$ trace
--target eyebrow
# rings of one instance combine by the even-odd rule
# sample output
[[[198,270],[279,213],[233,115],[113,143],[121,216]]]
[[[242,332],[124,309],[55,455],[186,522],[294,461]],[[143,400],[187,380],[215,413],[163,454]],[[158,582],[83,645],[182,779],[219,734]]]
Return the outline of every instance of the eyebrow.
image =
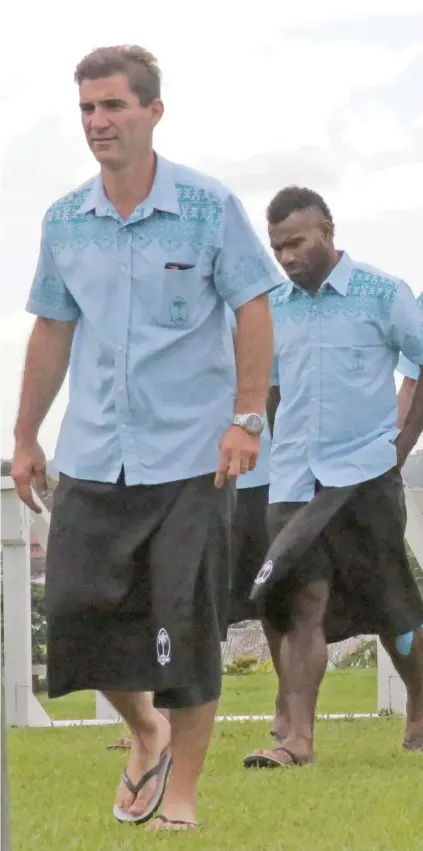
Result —
[[[100,105],[104,107],[117,106],[127,106],[127,102],[123,99],[117,98],[107,98],[100,101]],[[94,101],[80,101],[80,108],[82,109],[95,106]]]

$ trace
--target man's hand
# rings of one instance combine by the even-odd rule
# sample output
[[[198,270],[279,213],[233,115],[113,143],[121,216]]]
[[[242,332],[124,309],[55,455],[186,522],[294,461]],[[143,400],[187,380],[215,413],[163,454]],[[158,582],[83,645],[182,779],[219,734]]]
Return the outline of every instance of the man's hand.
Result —
[[[220,454],[220,458],[215,479],[215,486],[221,489],[228,480],[236,479],[238,475],[247,473],[255,468],[260,449],[260,437],[248,434],[241,426],[230,426],[226,432],[219,446]]]
[[[31,484],[34,482],[35,489],[40,496],[46,495],[48,489],[46,475],[46,456],[37,441],[33,443],[27,443],[17,442],[16,444],[11,473],[15,484],[16,490],[21,500],[34,512],[38,514],[42,511],[34,501],[31,490]]]
[[[397,454],[397,464],[399,469],[402,469],[409,455],[417,442],[418,437],[415,437],[411,431],[405,427],[401,431],[394,442]]]

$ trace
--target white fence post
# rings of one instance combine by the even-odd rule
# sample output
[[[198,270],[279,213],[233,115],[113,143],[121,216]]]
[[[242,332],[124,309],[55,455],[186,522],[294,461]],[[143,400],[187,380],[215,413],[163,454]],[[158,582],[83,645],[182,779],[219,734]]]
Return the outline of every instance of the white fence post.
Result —
[[[31,532],[36,537],[45,552],[47,548],[50,514],[37,496],[33,494],[41,509],[41,515],[31,514],[18,498],[11,477],[1,477],[1,542],[3,550],[3,582],[5,705],[6,724],[14,726],[50,726],[52,722],[32,691],[32,656],[30,542]],[[96,692],[96,720],[108,723],[119,720],[119,715],[102,694]]]
[[[112,720],[117,722],[121,720],[119,715],[115,709],[105,697],[102,693],[96,691],[96,718],[103,720]]]
[[[3,618],[4,642],[5,708],[6,724],[17,726],[50,726],[51,720],[32,692],[31,593],[30,560],[30,517],[29,512],[18,498],[14,488],[13,480],[9,477],[1,477],[1,516],[3,559]]]
[[[378,639],[377,646],[378,672],[378,712],[385,711],[403,715],[406,713],[406,689],[401,679],[395,669],[390,658]],[[423,489],[417,488],[410,489],[405,486],[405,491],[407,510],[407,517],[406,540],[422,570],[423,568]]]

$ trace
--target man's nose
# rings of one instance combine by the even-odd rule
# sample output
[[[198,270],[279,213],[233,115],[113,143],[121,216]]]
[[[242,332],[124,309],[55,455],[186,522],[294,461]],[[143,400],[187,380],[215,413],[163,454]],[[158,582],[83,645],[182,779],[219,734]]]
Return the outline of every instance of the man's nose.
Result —
[[[101,106],[96,106],[90,117],[90,122],[93,129],[99,130],[103,129],[105,130],[110,127],[110,122],[106,112]]]
[[[290,249],[282,248],[279,254],[279,261],[283,267],[289,267],[295,265],[295,253]]]

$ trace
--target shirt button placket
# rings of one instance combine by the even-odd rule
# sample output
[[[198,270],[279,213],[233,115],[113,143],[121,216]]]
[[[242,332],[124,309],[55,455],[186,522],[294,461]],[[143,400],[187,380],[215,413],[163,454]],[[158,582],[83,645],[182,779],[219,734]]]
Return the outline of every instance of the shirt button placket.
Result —
[[[309,417],[310,443],[313,447],[312,455],[315,456],[315,445],[318,439],[319,415],[320,398],[319,397],[319,371],[320,349],[320,319],[317,314],[318,307],[313,298],[313,302],[310,306],[310,352],[309,407]]]
[[[116,336],[117,340],[115,360],[115,402],[118,428],[121,441],[125,439],[125,433],[128,427],[129,401],[127,389],[127,368],[128,352],[127,348],[128,342],[130,304],[131,286],[131,240],[130,231],[123,226],[119,233],[119,241],[118,274],[119,302],[120,308],[117,323]],[[125,447],[123,446],[123,453],[125,458]]]

